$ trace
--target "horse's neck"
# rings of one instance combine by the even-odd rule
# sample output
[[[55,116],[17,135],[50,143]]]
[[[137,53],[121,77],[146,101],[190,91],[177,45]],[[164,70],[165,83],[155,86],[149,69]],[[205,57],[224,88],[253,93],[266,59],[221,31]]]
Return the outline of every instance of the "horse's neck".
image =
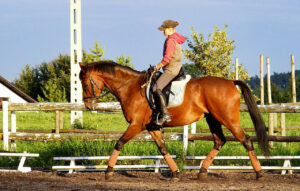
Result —
[[[132,89],[128,89],[139,82],[139,78],[143,77],[142,76],[141,74],[129,74],[125,75],[125,74],[117,71],[115,75],[109,75],[105,76],[105,84],[108,89],[109,89],[121,102],[123,98],[126,97],[126,94],[130,93]]]

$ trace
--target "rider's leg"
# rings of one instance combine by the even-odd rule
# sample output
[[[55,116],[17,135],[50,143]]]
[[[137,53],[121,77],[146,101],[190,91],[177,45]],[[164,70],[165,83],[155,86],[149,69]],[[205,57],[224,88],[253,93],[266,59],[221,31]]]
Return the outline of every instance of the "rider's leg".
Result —
[[[176,77],[168,73],[163,73],[159,78],[157,81],[157,82],[153,87],[154,98],[157,105],[162,114],[160,117],[155,123],[160,126],[163,125],[164,122],[168,122],[171,121],[171,117],[168,112],[166,102],[165,96],[163,95],[162,90]]]

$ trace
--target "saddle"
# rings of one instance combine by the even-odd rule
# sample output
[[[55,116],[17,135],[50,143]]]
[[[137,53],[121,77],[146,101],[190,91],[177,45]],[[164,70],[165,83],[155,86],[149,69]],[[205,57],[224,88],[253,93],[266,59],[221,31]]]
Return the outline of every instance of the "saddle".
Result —
[[[167,107],[172,107],[180,105],[183,101],[185,89],[185,87],[187,83],[191,78],[191,76],[189,75],[185,75],[184,69],[182,68],[181,68],[179,73],[162,91],[166,99]],[[162,75],[162,72],[158,71],[159,72],[154,73],[150,84],[146,87],[145,92],[146,90],[146,97],[150,106],[152,110],[156,110],[157,106],[156,108],[155,102],[153,96],[152,88],[156,83],[157,79]]]

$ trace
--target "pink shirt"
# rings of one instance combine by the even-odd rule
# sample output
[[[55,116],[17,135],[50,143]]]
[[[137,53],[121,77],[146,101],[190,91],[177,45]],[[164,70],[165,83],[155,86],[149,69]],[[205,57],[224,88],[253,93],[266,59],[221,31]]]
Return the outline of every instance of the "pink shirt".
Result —
[[[164,56],[161,62],[165,65],[167,65],[170,61],[175,49],[176,45],[174,41],[169,39],[173,39],[179,44],[183,44],[185,41],[186,40],[185,37],[176,32],[169,36],[168,36],[166,40],[165,41],[163,56]]]

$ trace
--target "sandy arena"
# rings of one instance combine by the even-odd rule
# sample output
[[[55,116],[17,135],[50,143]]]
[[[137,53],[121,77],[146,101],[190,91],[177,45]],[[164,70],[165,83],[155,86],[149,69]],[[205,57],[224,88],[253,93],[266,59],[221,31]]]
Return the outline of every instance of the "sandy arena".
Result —
[[[133,191],[140,190],[146,191],[151,190],[170,190],[174,191],[185,190],[265,190],[300,190],[300,174],[286,175],[281,175],[277,173],[269,173],[265,174],[265,180],[261,181],[255,181],[255,173],[242,173],[226,172],[208,174],[208,180],[199,182],[196,178],[197,176],[197,172],[185,172],[180,174],[181,181],[176,183],[170,182],[169,173],[160,173],[135,171],[121,172],[116,172],[112,181],[105,181],[104,176],[104,172],[80,172],[73,174],[52,172],[33,171],[29,173],[11,172],[0,172],[0,190],[44,190],[69,190],[73,191],[86,190],[129,190]]]

